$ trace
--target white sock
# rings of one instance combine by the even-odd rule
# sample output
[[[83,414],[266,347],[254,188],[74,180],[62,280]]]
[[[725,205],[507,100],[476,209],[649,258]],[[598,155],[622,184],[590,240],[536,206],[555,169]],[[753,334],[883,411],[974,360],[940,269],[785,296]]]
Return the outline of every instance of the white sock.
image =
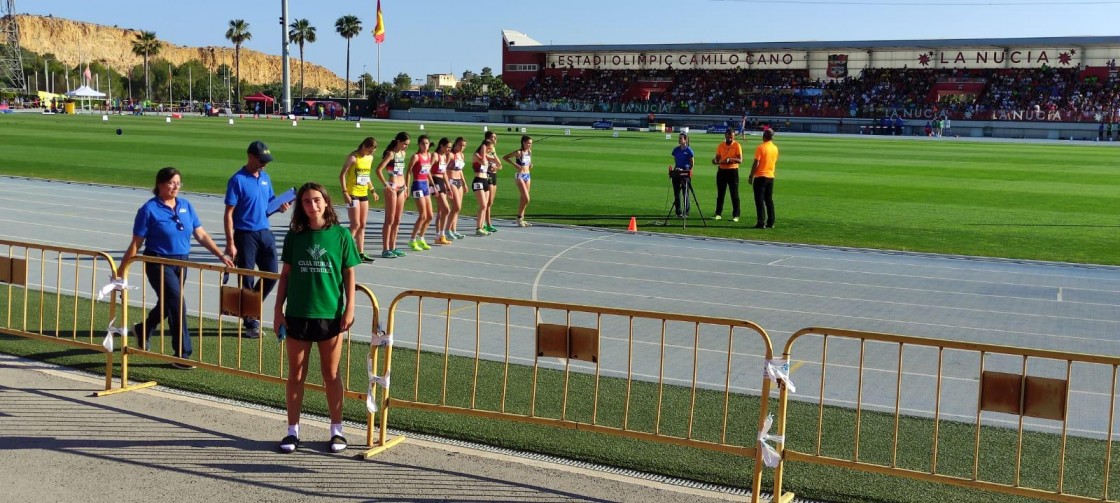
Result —
[[[299,425],[298,423],[293,425],[288,425],[288,435],[299,437]]]
[[[332,423],[330,426],[330,434],[332,437],[336,435],[342,436],[343,431],[343,427],[341,423]]]

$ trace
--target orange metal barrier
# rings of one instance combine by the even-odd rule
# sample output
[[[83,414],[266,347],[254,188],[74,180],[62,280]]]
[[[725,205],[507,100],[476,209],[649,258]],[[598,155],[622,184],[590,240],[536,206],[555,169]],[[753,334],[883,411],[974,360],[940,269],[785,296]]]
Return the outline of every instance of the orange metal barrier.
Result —
[[[100,283],[115,275],[116,267],[113,259],[105,253],[65,247],[0,239],[0,293],[3,297],[3,309],[0,333],[63,344],[106,354],[105,389],[111,389],[113,364],[112,339],[105,346],[106,328],[112,322],[104,317],[101,303],[97,300]],[[114,303],[110,302],[109,318],[115,318]]]
[[[758,501],[763,471],[763,452],[758,439],[768,417],[771,382],[763,376],[764,362],[772,360],[772,348],[765,330],[749,321],[425,291],[406,291],[394,298],[389,310],[387,357],[385,373],[377,382],[388,385],[388,376],[395,371],[393,394],[386,385],[379,401],[381,433],[375,448],[366,453],[367,457],[388,448],[387,429],[389,410],[398,407],[535,424],[729,453],[753,459],[752,501]]]
[[[287,363],[283,345],[273,333],[271,321],[262,319],[261,313],[271,313],[275,298],[262,299],[263,279],[279,279],[279,274],[245,269],[227,269],[224,265],[183,261],[139,255],[121,266],[121,273],[132,287],[123,290],[122,302],[126,307],[138,300],[145,313],[156,301],[155,291],[148,283],[152,278],[157,286],[168,280],[162,266],[158,277],[148,278],[145,264],[181,267],[183,272],[180,300],[187,302],[188,318],[185,322],[195,350],[188,359],[176,357],[167,320],[155,329],[147,348],[140,348],[131,327],[137,322],[132,309],[124,309],[122,326],[126,343],[121,356],[121,386],[104,394],[115,393],[153,386],[155,382],[129,383],[129,362],[136,356],[172,363],[177,363],[278,384],[286,383]],[[366,379],[352,387],[352,375],[366,375],[364,363],[368,365],[378,349],[375,345],[365,343],[360,325],[372,327],[368,335],[376,336],[380,329],[379,305],[373,291],[362,285],[357,285],[357,297],[369,299],[366,305],[356,299],[356,316],[354,328],[343,334],[345,338],[340,366],[346,398],[366,400]],[[255,339],[246,338],[247,328],[243,320],[246,315],[262,321],[260,337]],[[237,287],[237,275],[256,280],[255,289]],[[315,373],[310,373],[306,388],[324,391],[322,384],[313,382]],[[364,350],[365,345],[370,346],[365,357],[354,355],[355,350]]]
[[[806,462],[962,487],[1062,502],[1114,501],[1110,485],[1117,390],[1118,357],[1030,349],[889,334],[825,328],[807,328],[794,333],[785,345],[784,358],[793,358],[795,345],[802,360],[794,364],[800,397],[815,397],[815,404],[795,402],[784,387],[780,394],[778,435],[794,430],[803,436],[785,439],[782,465],[775,470],[774,501],[790,501],[794,495],[783,490],[785,463]]]

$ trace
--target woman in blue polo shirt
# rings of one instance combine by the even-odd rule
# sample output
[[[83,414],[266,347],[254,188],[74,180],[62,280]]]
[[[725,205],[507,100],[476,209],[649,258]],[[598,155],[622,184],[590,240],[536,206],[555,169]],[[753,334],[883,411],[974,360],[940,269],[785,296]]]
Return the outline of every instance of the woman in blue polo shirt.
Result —
[[[671,153],[674,159],[674,163],[669,172],[672,183],[674,198],[673,208],[677,217],[688,216],[690,205],[687,200],[687,193],[684,206],[681,205],[681,195],[683,191],[687,190],[689,181],[694,164],[694,152],[690,147],[689,136],[685,133],[680,133],[678,139],[678,145]]]
[[[191,236],[222,261],[228,267],[235,267],[230,256],[224,254],[203,228],[193,206],[185,199],[178,197],[182,184],[179,170],[166,166],[157,172],[154,196],[141,206],[135,217],[132,240],[121,262],[123,266],[139,253],[141,245],[145,245],[143,255],[184,261],[189,258]],[[150,284],[157,294],[157,302],[144,321],[132,327],[132,335],[137,337],[141,348],[146,347],[147,339],[164,318],[168,318],[173,351],[176,358],[189,358],[193,351],[191,341],[186,329],[186,307],[182,292],[185,275],[182,267],[145,262],[145,273]],[[184,369],[193,368],[189,365],[173,363],[173,367]]]

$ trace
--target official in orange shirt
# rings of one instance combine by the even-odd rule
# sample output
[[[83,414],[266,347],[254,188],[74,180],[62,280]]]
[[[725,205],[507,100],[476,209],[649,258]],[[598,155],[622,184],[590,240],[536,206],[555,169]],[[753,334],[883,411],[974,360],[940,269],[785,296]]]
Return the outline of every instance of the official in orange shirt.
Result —
[[[739,167],[743,159],[742,147],[735,139],[734,131],[729,128],[725,133],[725,141],[717,146],[717,151],[712,163],[718,166],[716,179],[717,187],[717,194],[715,215],[714,220],[721,220],[725,193],[729,188],[733,212],[733,221],[738,223],[740,215],[740,201],[738,189],[739,179]]]
[[[773,228],[775,221],[774,205],[772,197],[776,163],[779,156],[779,149],[772,141],[774,134],[773,130],[767,129],[763,135],[763,142],[756,148],[751,173],[747,182],[753,186],[753,190],[757,216],[757,222],[754,228]]]

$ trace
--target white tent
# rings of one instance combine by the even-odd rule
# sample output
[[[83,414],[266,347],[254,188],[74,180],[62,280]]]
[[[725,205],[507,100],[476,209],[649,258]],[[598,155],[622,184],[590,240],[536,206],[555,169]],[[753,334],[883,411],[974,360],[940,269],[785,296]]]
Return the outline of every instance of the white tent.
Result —
[[[107,95],[95,90],[86,85],[83,85],[76,89],[68,92],[67,91],[66,96],[80,98],[103,98]]]
[[[83,85],[76,89],[68,92],[65,95],[72,98],[79,98],[83,100],[84,104],[83,108],[90,109],[88,100],[92,98],[104,98],[107,94],[96,91],[87,85]]]

